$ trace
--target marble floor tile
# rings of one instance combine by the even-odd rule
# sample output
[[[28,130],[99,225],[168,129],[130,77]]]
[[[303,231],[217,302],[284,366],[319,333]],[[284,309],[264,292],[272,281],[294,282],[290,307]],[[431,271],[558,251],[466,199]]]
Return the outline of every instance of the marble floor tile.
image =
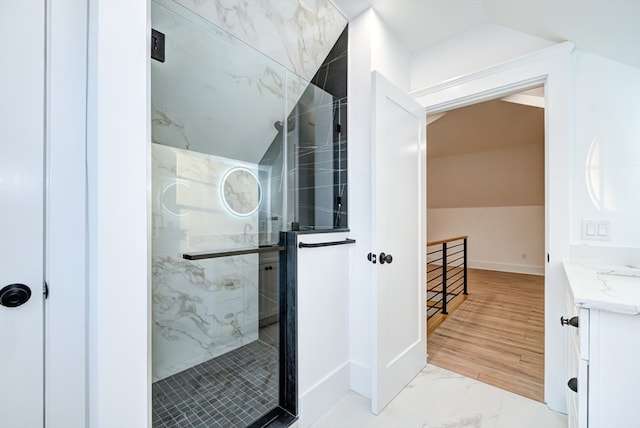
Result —
[[[451,372],[429,364],[377,417],[370,413],[369,400],[353,392],[349,392],[336,403],[331,409],[312,425],[313,428],[441,428],[467,427],[480,428],[516,427],[547,428],[567,428],[567,416],[549,410],[546,405]]]

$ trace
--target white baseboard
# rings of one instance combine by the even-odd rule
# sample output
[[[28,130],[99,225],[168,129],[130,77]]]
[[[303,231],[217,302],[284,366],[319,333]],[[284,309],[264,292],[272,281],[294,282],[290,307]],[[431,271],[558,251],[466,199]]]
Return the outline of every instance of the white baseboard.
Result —
[[[345,394],[350,390],[350,377],[349,362],[347,361],[312,386],[301,393],[299,399],[299,419],[298,423],[300,428],[307,428],[328,410]]]
[[[356,362],[351,361],[350,366],[350,382],[351,390],[367,398],[371,399],[371,372],[370,368]]]
[[[517,264],[500,263],[480,261],[468,261],[468,267],[477,269],[516,273],[544,276],[544,266],[521,265]]]

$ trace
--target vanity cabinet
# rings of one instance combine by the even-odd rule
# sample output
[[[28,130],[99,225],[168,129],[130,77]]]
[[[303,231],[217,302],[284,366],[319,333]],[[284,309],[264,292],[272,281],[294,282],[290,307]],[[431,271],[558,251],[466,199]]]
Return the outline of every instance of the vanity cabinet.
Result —
[[[572,275],[569,269],[568,273],[569,285],[567,297],[567,318],[578,316],[578,328],[566,323],[567,335],[567,388],[566,392],[569,427],[589,428],[604,427],[624,428],[629,427],[640,428],[640,315],[634,311],[635,304],[633,290],[626,303],[631,307],[625,308],[601,302],[589,302],[583,298],[584,294],[581,285],[574,282],[580,279]],[[600,291],[611,296],[616,294],[615,278],[608,284],[598,278]],[[569,383],[572,378],[577,379],[577,392],[570,390]],[[637,293],[640,299],[640,279],[639,277]]]
[[[279,288],[279,252],[270,252],[260,254],[259,261],[259,317],[260,329],[278,322],[279,318],[279,300],[278,296]]]

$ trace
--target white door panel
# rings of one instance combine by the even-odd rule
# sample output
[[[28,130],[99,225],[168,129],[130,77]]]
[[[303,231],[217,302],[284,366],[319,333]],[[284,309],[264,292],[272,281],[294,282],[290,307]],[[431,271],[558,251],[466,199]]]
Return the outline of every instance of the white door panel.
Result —
[[[424,264],[426,239],[425,212],[426,115],[422,107],[375,71],[372,80],[374,98],[373,139],[373,204],[374,208],[373,229],[373,249],[378,252],[377,262],[374,266],[375,306],[374,361],[372,399],[372,412],[379,413],[388,403],[426,364],[426,354]],[[383,262],[381,253],[390,254],[392,258],[391,263]]]
[[[0,0],[0,289],[10,284],[20,283],[29,286],[32,296],[22,305],[15,307],[0,306],[0,427],[43,427],[43,234],[44,115],[44,0]]]

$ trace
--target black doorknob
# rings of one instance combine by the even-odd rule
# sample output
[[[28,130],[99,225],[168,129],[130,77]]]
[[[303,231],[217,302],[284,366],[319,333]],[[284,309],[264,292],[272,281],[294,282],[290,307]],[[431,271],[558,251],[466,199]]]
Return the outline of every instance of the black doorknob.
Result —
[[[570,325],[577,328],[578,326],[579,328],[579,317],[577,316],[575,316],[569,319],[567,319],[562,316],[561,315],[560,323],[561,321],[561,325]]]
[[[390,254],[386,254],[383,252],[381,252],[379,256],[380,265],[381,264],[388,263],[392,263],[393,259],[392,255]]]
[[[16,307],[20,306],[28,301],[31,296],[31,290],[27,285],[15,283],[16,284],[10,284],[4,287],[0,291],[0,305],[8,307]]]
[[[571,391],[572,390],[574,392],[578,392],[578,379],[574,377],[575,378],[571,378],[568,382],[567,385]]]

